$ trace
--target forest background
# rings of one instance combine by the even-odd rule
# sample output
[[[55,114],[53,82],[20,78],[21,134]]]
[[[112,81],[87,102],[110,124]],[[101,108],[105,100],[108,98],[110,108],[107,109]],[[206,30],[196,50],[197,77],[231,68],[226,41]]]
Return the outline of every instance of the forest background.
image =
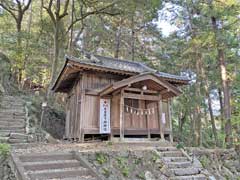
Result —
[[[234,147],[240,149],[240,33],[240,2],[236,0],[168,0],[164,1],[158,0],[0,0],[0,56],[5,57],[10,60],[11,78],[20,89],[28,82],[44,89],[44,96],[53,96],[49,90],[64,62],[64,54],[76,56],[81,58],[85,52],[135,61],[143,61],[148,65],[164,72],[188,76],[191,80],[190,84],[182,89],[184,93],[173,101],[173,120],[174,140],[186,146],[225,147]]]

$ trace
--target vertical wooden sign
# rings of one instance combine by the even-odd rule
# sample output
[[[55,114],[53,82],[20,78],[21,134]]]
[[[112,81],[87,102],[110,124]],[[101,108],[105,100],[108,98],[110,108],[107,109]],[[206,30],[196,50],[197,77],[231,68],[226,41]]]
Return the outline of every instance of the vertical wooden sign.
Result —
[[[100,134],[107,134],[111,133],[110,124],[110,99],[100,99],[100,122],[99,120],[100,124]]]

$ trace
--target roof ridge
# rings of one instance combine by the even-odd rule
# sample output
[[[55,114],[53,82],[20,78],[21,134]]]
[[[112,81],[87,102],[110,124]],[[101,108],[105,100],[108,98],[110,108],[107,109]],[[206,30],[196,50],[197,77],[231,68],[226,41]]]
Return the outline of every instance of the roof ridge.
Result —
[[[94,54],[95,58],[97,56],[105,58],[110,59],[117,61],[121,61],[135,64],[142,64],[142,62],[138,61],[133,61],[125,59],[119,59],[114,57],[110,57],[99,55]]]

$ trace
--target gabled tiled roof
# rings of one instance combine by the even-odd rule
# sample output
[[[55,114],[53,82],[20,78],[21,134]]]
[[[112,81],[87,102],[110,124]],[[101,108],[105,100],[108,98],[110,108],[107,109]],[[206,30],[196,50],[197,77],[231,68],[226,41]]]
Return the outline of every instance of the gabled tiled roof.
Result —
[[[87,55],[85,59],[81,59],[74,57],[70,56],[66,56],[67,59],[72,60],[81,64],[100,67],[105,68],[111,69],[118,70],[135,73],[139,74],[147,72],[151,72],[156,73],[157,76],[169,79],[173,79],[183,81],[189,81],[189,79],[187,77],[170,74],[168,73],[160,72],[149,67],[143,63],[139,62],[119,59],[108,57],[101,56],[97,55],[89,55],[91,54]]]

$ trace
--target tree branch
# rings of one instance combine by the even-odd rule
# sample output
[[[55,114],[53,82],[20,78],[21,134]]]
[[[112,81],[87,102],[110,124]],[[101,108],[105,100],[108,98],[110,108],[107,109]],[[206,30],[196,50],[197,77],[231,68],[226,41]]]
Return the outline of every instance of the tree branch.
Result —
[[[51,19],[55,26],[56,24],[56,20],[53,13],[51,7],[52,9],[53,0],[50,0],[49,5],[48,3],[48,7],[43,6],[43,7],[47,12],[49,15]]]
[[[5,5],[4,5],[3,1],[1,1],[0,6],[4,9],[9,13],[11,14],[13,18],[17,21],[17,16],[8,8],[10,7],[8,7]]]
[[[75,19],[68,27],[66,33],[67,34],[70,30],[77,22],[81,21],[87,17],[94,14],[104,14],[114,16],[114,15],[118,15],[121,13],[113,13],[105,11],[107,9],[110,7],[111,7],[116,3],[113,3],[100,9],[98,9],[94,11],[88,12],[84,14],[81,15],[81,17]]]
[[[28,8],[29,10],[30,3],[31,5],[32,0],[28,0],[28,2],[26,6],[24,7],[22,11],[23,11],[23,14]]]
[[[60,19],[66,16],[67,14],[68,16],[67,8],[68,10],[69,0],[66,0],[64,7],[64,10],[62,14],[60,16],[59,14],[59,19]]]

